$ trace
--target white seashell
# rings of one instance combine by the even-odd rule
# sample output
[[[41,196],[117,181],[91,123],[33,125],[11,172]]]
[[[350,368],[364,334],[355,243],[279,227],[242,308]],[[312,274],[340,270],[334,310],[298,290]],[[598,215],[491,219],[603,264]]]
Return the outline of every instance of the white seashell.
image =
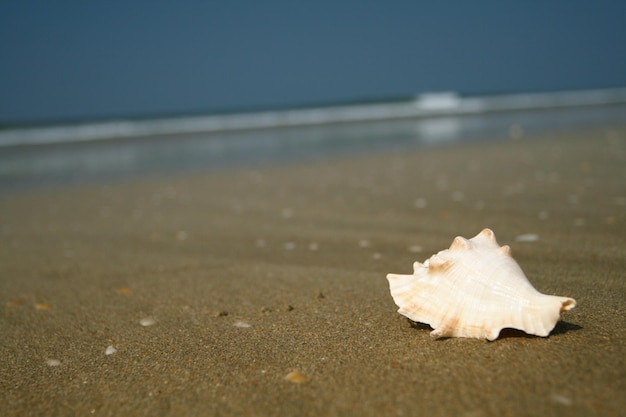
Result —
[[[398,312],[414,321],[429,324],[434,330],[430,333],[433,338],[452,337],[464,337],[495,340],[503,328],[511,328],[542,337],[548,336],[560,318],[560,313],[575,307],[576,301],[572,298],[547,295],[538,292],[530,283],[517,263],[512,257],[509,245],[499,246],[491,229],[485,229],[470,240],[456,236],[450,248],[439,252],[423,263],[415,262],[413,275],[388,274],[391,295],[399,308]]]

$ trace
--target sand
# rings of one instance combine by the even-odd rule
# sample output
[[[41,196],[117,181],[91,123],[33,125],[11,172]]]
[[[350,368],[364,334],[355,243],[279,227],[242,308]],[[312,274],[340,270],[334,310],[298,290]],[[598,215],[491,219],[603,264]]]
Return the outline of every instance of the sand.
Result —
[[[15,192],[0,198],[0,391],[1,416],[78,415],[117,416],[235,416],[258,415],[339,416],[426,415],[433,416],[626,415],[626,275],[626,129],[601,129],[575,134],[356,156],[302,164],[130,180],[108,184]],[[538,291],[577,298],[578,306],[565,314],[549,338],[538,338],[507,330],[495,342],[467,339],[431,340],[427,325],[415,324],[397,314],[385,277],[388,272],[409,273],[414,260],[422,261],[448,245],[456,235],[472,237],[485,227],[493,228],[501,244],[510,244],[514,255]],[[537,234],[537,240],[515,241],[524,234]]]

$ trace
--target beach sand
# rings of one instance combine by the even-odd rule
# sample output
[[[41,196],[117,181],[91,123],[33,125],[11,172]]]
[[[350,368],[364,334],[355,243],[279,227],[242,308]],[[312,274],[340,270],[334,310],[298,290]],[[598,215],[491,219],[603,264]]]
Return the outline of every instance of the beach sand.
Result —
[[[10,193],[0,197],[0,384],[2,416],[231,416],[263,415],[334,416],[389,416],[393,415],[464,416],[626,415],[626,130],[606,128],[560,136],[529,138],[357,156],[307,163],[131,180],[115,183]],[[545,339],[507,330],[495,342],[467,339],[431,340],[429,326],[413,323],[397,313],[385,277],[388,272],[410,273],[413,264],[449,246],[455,236],[473,237],[485,227],[493,228],[500,244],[507,244],[534,286],[543,293],[574,297],[578,303]],[[516,241],[519,235],[536,234],[536,240]]]

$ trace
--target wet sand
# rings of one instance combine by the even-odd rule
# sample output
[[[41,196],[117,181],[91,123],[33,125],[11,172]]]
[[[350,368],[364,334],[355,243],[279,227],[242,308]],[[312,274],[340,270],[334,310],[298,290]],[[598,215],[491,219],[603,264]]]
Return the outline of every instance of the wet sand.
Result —
[[[89,187],[71,187],[16,193],[0,197],[0,383],[2,416],[71,415],[121,416],[380,415],[479,416],[528,415],[618,416],[626,414],[626,326],[623,315],[626,298],[626,130],[604,129],[557,137],[534,138],[373,155],[295,165],[130,181]],[[485,227],[493,228],[500,244],[507,244],[535,287],[544,293],[575,297],[579,306],[566,314],[548,339],[506,331],[494,342],[466,339],[431,340],[428,326],[416,324],[397,314],[385,277],[388,272],[407,273],[413,264],[448,246],[456,235],[472,237]],[[518,242],[516,236],[536,233],[536,241]]]

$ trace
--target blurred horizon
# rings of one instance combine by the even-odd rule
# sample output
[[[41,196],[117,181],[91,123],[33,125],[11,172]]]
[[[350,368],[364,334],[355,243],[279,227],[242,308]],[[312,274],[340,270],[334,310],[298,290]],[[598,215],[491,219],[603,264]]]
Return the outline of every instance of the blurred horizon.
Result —
[[[250,4],[179,2],[175,4],[159,0],[148,3],[7,2],[0,5],[0,47],[3,59],[0,74],[0,126],[118,118],[137,118],[266,110],[409,99],[421,93],[451,91],[470,96],[494,94],[601,89],[626,86],[626,57],[622,51],[626,40],[626,28],[622,23],[626,5],[618,2],[575,2],[540,4],[504,4],[490,2],[439,4],[403,2],[325,2],[303,5],[279,1]]]

